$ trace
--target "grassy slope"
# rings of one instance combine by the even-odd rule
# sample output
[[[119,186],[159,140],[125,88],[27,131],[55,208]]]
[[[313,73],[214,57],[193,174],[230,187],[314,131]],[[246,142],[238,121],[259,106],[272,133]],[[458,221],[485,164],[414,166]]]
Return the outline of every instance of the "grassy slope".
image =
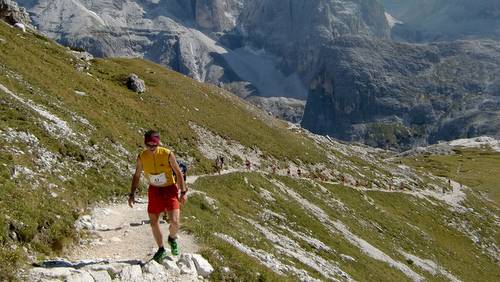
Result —
[[[422,168],[435,174],[447,177],[474,189],[474,190],[487,193],[488,197],[496,203],[497,207],[500,206],[500,153],[487,150],[471,149],[457,149],[455,155],[443,156],[421,156],[408,158],[404,160],[405,163],[416,168]]]
[[[22,75],[24,79],[50,95],[50,99],[57,99],[70,111],[85,114],[89,121],[99,127],[95,139],[119,139],[129,150],[135,150],[134,145],[142,144],[140,134],[135,130],[152,127],[160,130],[167,143],[182,152],[190,152],[195,145],[194,134],[190,129],[186,121],[190,121],[204,125],[220,135],[236,140],[249,147],[258,143],[260,148],[266,153],[278,157],[295,156],[294,152],[304,149],[304,143],[310,154],[299,157],[306,162],[321,161],[322,157],[319,151],[314,148],[309,140],[297,138],[281,128],[269,127],[260,119],[256,119],[252,113],[246,110],[246,105],[235,97],[221,94],[221,89],[195,82],[188,78],[147,61],[125,59],[97,60],[90,69],[94,77],[75,70],[65,49],[48,42],[43,38],[36,38],[32,35],[17,36],[2,25],[2,33],[8,42],[2,45],[1,53],[2,65]],[[133,71],[145,80],[148,90],[146,95],[140,96],[126,89],[123,84],[124,78]],[[2,83],[12,90],[18,91],[37,102],[47,103],[36,96],[32,96],[16,82],[2,77]],[[84,98],[74,94],[75,90],[89,93]]]
[[[27,152],[34,146],[18,140],[0,149],[0,184],[0,212],[8,216],[0,218],[0,234],[2,269],[2,275],[8,274],[15,265],[23,260],[25,255],[17,246],[23,246],[38,253],[50,254],[59,251],[76,236],[71,225],[89,203],[125,194],[130,184],[128,175],[117,175],[113,162],[101,162],[92,160],[92,154],[83,147],[96,145],[103,154],[113,150],[113,145],[120,144],[132,153],[124,161],[132,164],[136,154],[140,149],[144,129],[154,128],[159,129],[167,146],[174,148],[178,155],[193,158],[191,173],[208,171],[213,161],[205,159],[196,147],[196,134],[190,129],[188,122],[199,124],[222,136],[235,140],[247,146],[258,144],[264,154],[283,160],[301,158],[303,162],[316,162],[325,159],[311,140],[301,137],[286,130],[286,124],[276,121],[270,123],[256,116],[256,112],[247,111],[248,105],[217,88],[199,83],[148,61],[123,59],[92,61],[90,75],[75,70],[76,60],[62,47],[43,37],[31,33],[22,34],[0,22],[0,83],[25,100],[30,100],[65,121],[76,132],[80,132],[88,137],[88,144],[75,143],[47,133],[42,127],[44,119],[27,106],[0,90],[0,130],[6,132],[8,128],[33,134],[39,141],[38,146],[57,156],[58,161],[66,164],[61,171],[45,172],[37,178],[38,186],[28,177],[12,178],[16,166],[26,167],[36,172],[39,168],[36,151],[18,155],[11,149]],[[144,79],[148,88],[147,95],[138,95],[126,89],[123,83],[124,77],[133,72]],[[71,118],[74,114],[85,117],[93,127],[85,126]],[[306,147],[309,154],[297,157],[295,152]],[[84,161],[91,161],[90,169],[83,166]],[[84,91],[86,96],[75,95],[75,91]],[[55,189],[58,195],[56,199],[51,194]],[[59,187],[51,190],[49,184]],[[59,175],[64,175],[67,179],[60,179]]]
[[[0,129],[4,132],[9,128],[35,135],[42,147],[56,155],[62,166],[59,171],[46,171],[34,179],[12,176],[16,165],[39,171],[37,160],[39,155],[28,150],[34,146],[18,140],[0,148],[0,213],[7,216],[0,217],[0,278],[11,277],[13,268],[25,261],[26,252],[20,247],[26,247],[30,253],[50,255],[59,253],[77,236],[72,227],[74,221],[91,203],[116,197],[120,200],[129,187],[128,173],[116,173],[122,162],[132,163],[142,141],[140,132],[151,127],[160,129],[166,144],[174,149],[178,155],[193,158],[191,173],[202,173],[210,170],[212,161],[206,159],[196,147],[197,137],[187,122],[194,122],[225,138],[234,140],[248,147],[256,145],[268,156],[272,156],[282,162],[293,161],[309,164],[321,163],[353,175],[362,171],[366,185],[383,184],[377,175],[390,175],[385,169],[354,156],[347,157],[337,152],[329,152],[352,167],[328,162],[325,149],[304,136],[286,130],[286,124],[261,117],[257,110],[215,87],[204,85],[155,64],[141,60],[117,59],[92,61],[90,75],[74,70],[75,59],[63,48],[42,37],[31,34],[21,34],[0,23],[0,36],[6,41],[0,44],[0,82],[18,95],[39,105],[68,122],[70,127],[88,137],[87,145],[55,137],[42,128],[42,119],[32,110],[0,90]],[[387,280],[400,281],[406,279],[401,272],[367,256],[340,236],[331,234],[313,216],[302,210],[299,204],[282,195],[276,187],[259,173],[236,174],[202,178],[193,186],[219,201],[219,211],[212,210],[201,196],[194,196],[186,207],[186,228],[194,232],[205,245],[204,253],[217,268],[213,280],[278,280],[283,278],[213,235],[218,232],[230,235],[246,245],[274,253],[288,263],[305,268],[313,277],[322,278],[321,274],[294,259],[275,253],[275,247],[248,222],[241,220],[241,216],[263,223],[257,211],[263,207],[282,214],[302,232],[310,231],[313,236],[333,248],[337,252],[316,251],[303,241],[297,240],[302,248],[333,261],[357,280]],[[434,259],[431,249],[439,249],[438,262],[461,278],[469,278],[463,271],[469,263],[476,270],[482,269],[481,278],[495,280],[499,273],[492,270],[492,263],[461,235],[440,226],[444,218],[456,216],[442,208],[435,209],[427,204],[418,205],[415,199],[400,195],[374,192],[367,193],[387,213],[376,211],[361,200],[361,193],[338,186],[322,184],[330,191],[326,198],[313,191],[318,188],[307,181],[298,181],[279,176],[278,180],[319,206],[333,219],[340,219],[355,233],[400,261],[405,261],[395,250],[396,245],[420,257]],[[124,77],[133,72],[145,80],[148,90],[145,95],[138,95],[126,89],[123,84]],[[353,213],[344,213],[328,205],[328,196],[342,199]],[[408,220],[434,238],[430,244],[404,223]],[[448,255],[454,253],[463,255],[466,250],[480,257],[474,261],[468,256],[455,265]],[[276,203],[270,205],[258,196],[259,187],[275,195]],[[108,161],[95,161],[86,147],[96,145]],[[117,157],[113,146],[119,144],[132,153],[127,156]],[[72,119],[74,114],[85,117],[94,128],[87,126]],[[478,211],[487,205],[473,196],[471,204]],[[445,235],[451,232],[459,239],[448,244]],[[280,222],[266,222],[274,231],[279,230]],[[381,235],[370,221],[374,222],[386,231]],[[341,254],[352,256],[357,262],[342,259]],[[424,216],[407,216],[415,209]],[[424,273],[412,266],[414,270],[429,278],[439,280]],[[84,91],[86,96],[75,95],[74,91]],[[221,270],[228,265],[232,271],[228,273]],[[15,154],[13,148],[25,153]],[[413,243],[420,247],[412,250]],[[245,183],[244,176],[253,187]],[[473,225],[478,220],[471,217]],[[492,232],[488,226],[484,232]],[[52,189],[49,183],[58,186]],[[433,218],[435,212],[440,219]]]
[[[286,198],[262,175],[254,173],[239,173],[231,175],[201,179],[196,183],[195,188],[204,191],[217,200],[220,211],[216,212],[208,208],[202,197],[196,197],[192,199],[192,205],[187,207],[186,214],[196,216],[196,221],[187,223],[188,228],[202,234],[201,238],[205,242],[211,242],[216,241],[218,245],[223,241],[214,237],[212,232],[220,232],[227,234],[252,247],[273,253],[278,257],[282,257],[274,249],[273,244],[265,239],[258,231],[249,224],[226,224],[240,221],[238,216],[252,219],[262,224],[279,225],[279,223],[293,226],[294,230],[306,233],[312,232],[313,236],[334,249],[336,252],[319,251],[316,253],[327,259],[340,262],[340,266],[357,280],[368,279],[378,277],[390,277],[390,280],[400,280],[405,278],[402,274],[382,263],[366,257],[357,249],[340,237],[331,235],[325,227],[312,215],[302,209],[299,203]],[[263,222],[259,217],[263,207],[279,214],[285,215],[287,222]],[[268,203],[259,196],[259,187],[272,193],[277,201],[273,203]],[[358,263],[343,262],[339,254],[347,254],[357,259]],[[300,242],[301,246],[311,252],[317,252],[305,242]],[[218,279],[226,279],[225,274],[220,272]],[[244,264],[243,268],[252,269],[251,265]],[[225,251],[230,252],[235,250],[229,246]],[[249,184],[245,184],[244,177],[248,180]],[[322,277],[313,271],[318,278]],[[214,259],[216,263],[224,263]],[[299,185],[299,190],[305,186]]]
[[[268,176],[257,173],[237,173],[218,177],[204,178],[197,181],[195,188],[205,192],[217,201],[217,210],[210,207],[201,195],[193,197],[185,212],[197,219],[186,222],[187,228],[200,235],[202,242],[213,246],[231,257],[235,256],[244,269],[253,269],[253,262],[239,260],[238,252],[223,241],[213,236],[213,232],[223,232],[254,248],[268,251],[285,261],[292,259],[280,254],[266,238],[254,227],[241,221],[240,217],[250,218],[280,233],[279,226],[285,224],[306,234],[310,234],[335,250],[334,252],[319,251],[310,247],[307,242],[299,240],[300,246],[326,259],[338,262],[340,267],[355,279],[361,281],[400,281],[408,279],[402,273],[377,260],[367,256],[351,244],[340,234],[332,234],[313,214],[301,208],[301,204],[283,195],[268,179],[276,179],[325,211],[332,220],[341,220],[354,233],[398,261],[405,262],[416,272],[432,281],[447,281],[443,275],[433,275],[423,271],[401,255],[398,249],[425,259],[430,259],[463,281],[494,281],[500,278],[497,262],[482,252],[467,236],[447,224],[454,221],[470,223],[473,230],[480,230],[482,236],[489,237],[498,242],[493,216],[480,208],[488,204],[471,196],[464,206],[475,209],[478,214],[462,214],[451,211],[437,201],[432,203],[407,194],[370,191],[363,192],[337,185],[322,183],[328,192],[324,193],[314,184],[308,181],[279,176]],[[263,209],[269,209],[288,218],[286,223],[279,220],[264,220],[260,215]],[[217,265],[227,265],[232,268],[242,268],[234,262],[223,261],[212,255],[211,260]],[[259,196],[260,189],[265,189],[272,194],[277,202],[267,202]],[[230,274],[217,271],[217,279],[228,279]],[[343,260],[340,254],[345,254],[355,258],[355,262]],[[335,199],[345,204],[344,208],[330,205]],[[251,278],[253,272],[249,271],[245,275]]]

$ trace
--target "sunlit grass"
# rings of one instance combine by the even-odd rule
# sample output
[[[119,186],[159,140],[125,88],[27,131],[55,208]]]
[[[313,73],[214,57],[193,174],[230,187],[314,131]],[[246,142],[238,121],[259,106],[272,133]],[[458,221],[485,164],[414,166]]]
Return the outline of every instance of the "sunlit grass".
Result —
[[[476,191],[486,193],[490,199],[494,201],[499,207],[500,203],[500,153],[486,149],[482,150],[476,149],[465,149],[461,150],[455,150],[456,154],[443,156],[426,156],[428,155],[407,158],[403,161],[409,165],[416,168],[421,168],[434,174],[452,179],[469,187]]]

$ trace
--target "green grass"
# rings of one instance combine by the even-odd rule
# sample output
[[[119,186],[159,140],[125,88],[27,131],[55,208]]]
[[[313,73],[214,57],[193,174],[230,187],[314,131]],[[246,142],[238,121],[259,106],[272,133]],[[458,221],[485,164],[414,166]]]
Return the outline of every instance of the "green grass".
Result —
[[[43,173],[38,186],[33,185],[33,179],[13,178],[14,165],[25,167],[35,171],[41,171],[35,160],[39,157],[36,152],[21,154],[12,153],[12,148],[25,153],[34,145],[16,141],[0,149],[0,167],[2,188],[0,192],[0,210],[11,218],[1,221],[1,244],[5,246],[16,245],[21,246],[26,245],[29,251],[37,254],[50,256],[59,254],[78,237],[73,228],[73,222],[89,206],[96,202],[121,197],[129,190],[131,176],[121,174],[127,171],[119,161],[133,164],[135,157],[121,158],[114,155],[113,145],[120,144],[134,155],[141,150],[143,132],[150,128],[158,129],[166,146],[173,148],[178,156],[191,159],[190,174],[212,171],[212,160],[206,159],[196,146],[198,137],[188,124],[193,122],[219,135],[249,147],[258,147],[264,155],[275,158],[282,162],[299,160],[304,163],[326,162],[323,152],[308,138],[288,131],[285,123],[273,120],[256,110],[232,95],[216,87],[198,83],[184,76],[147,61],[135,59],[92,60],[89,74],[75,70],[76,59],[67,53],[66,49],[39,35],[30,33],[22,34],[0,22],[0,35],[5,41],[0,47],[0,83],[24,100],[40,106],[65,121],[75,132],[85,134],[88,139],[87,145],[96,147],[109,161],[95,160],[92,152],[75,143],[49,134],[43,127],[42,118],[32,109],[4,92],[0,91],[0,130],[5,132],[9,128],[19,132],[30,132],[40,141],[37,146],[57,156],[59,162],[67,164],[62,170]],[[139,95],[128,90],[122,82],[129,73],[135,73],[145,80],[148,90],[145,94]],[[1,252],[0,261],[9,261],[2,270],[2,275],[12,272],[9,265],[24,264],[26,255],[9,255]],[[72,118],[75,114],[88,120],[91,126],[83,124]],[[75,91],[86,92],[85,96],[75,95]],[[16,238],[9,237],[9,232],[19,234]],[[85,162],[91,162],[91,167],[83,166]],[[57,199],[51,196],[52,191],[57,193]],[[15,230],[9,230],[10,225],[16,225]],[[296,154],[306,149],[307,154]],[[49,189],[49,183],[58,187]],[[16,221],[24,223],[17,227]]]
[[[497,280],[500,274],[494,260],[488,256],[460,231],[446,225],[451,220],[469,223],[472,229],[478,230],[484,243],[488,241],[497,244],[499,240],[494,218],[491,214],[494,209],[484,207],[488,204],[471,194],[464,205],[475,210],[474,214],[468,213],[462,214],[453,212],[441,205],[435,206],[428,202],[412,196],[398,193],[372,192],[360,192],[337,185],[324,184],[331,194],[327,195],[306,182],[300,182],[282,177],[281,181],[305,198],[319,206],[333,219],[339,219],[347,225],[351,231],[397,260],[406,261],[396,250],[400,248],[405,250],[422,258],[434,260],[446,269],[466,281],[472,281],[478,279],[484,281]],[[351,212],[345,212],[327,205],[326,201],[330,196],[344,202]],[[413,269],[425,276],[430,275],[413,266]],[[405,223],[415,226],[423,232],[418,232]],[[373,205],[368,202],[365,197],[372,198]],[[436,277],[426,277],[432,280]]]
[[[486,149],[482,150],[476,149],[457,149],[455,155],[441,156],[428,156],[426,155],[404,159],[404,163],[410,166],[428,171],[436,175],[450,178],[471,188],[475,191],[486,193],[490,199],[496,203],[497,207],[500,205],[500,173],[500,153],[491,151]]]
[[[302,209],[300,204],[286,197],[263,176],[255,173],[237,173],[218,177],[202,178],[196,182],[195,189],[204,191],[218,201],[219,213],[210,212],[200,204],[201,198],[196,197],[185,209],[184,216],[195,216],[197,221],[186,220],[185,227],[197,234],[201,234],[201,241],[209,248],[224,252],[220,245],[213,243],[213,231],[227,234],[250,246],[277,254],[271,242],[264,238],[262,234],[239,217],[250,218],[275,231],[286,235],[290,238],[295,238],[277,227],[284,223],[289,226],[293,226],[293,230],[308,234],[310,234],[335,250],[335,252],[315,251],[307,242],[295,239],[303,249],[313,252],[327,260],[338,262],[341,269],[345,270],[356,280],[368,280],[385,278],[392,281],[400,281],[406,279],[403,274],[383,263],[366,256],[357,248],[353,246],[341,236],[331,234],[313,215]],[[258,216],[264,208],[286,216],[287,222],[264,222]],[[267,190],[273,194],[277,202],[269,203],[262,200],[258,194],[261,188]],[[306,182],[296,183],[298,193],[305,194],[310,187],[305,186]],[[339,254],[348,255],[357,259],[355,263],[343,260]],[[289,184],[295,182],[285,177],[279,177],[279,181]],[[310,269],[308,273],[322,279],[326,279],[320,274]],[[243,234],[251,234],[259,243],[255,246],[255,242]],[[307,265],[297,262],[300,268],[308,269]],[[244,268],[253,269],[253,264],[245,264]],[[244,178],[250,183],[245,185]],[[275,255],[282,258],[283,256]]]
[[[365,136],[366,144],[375,147],[398,148],[398,142],[408,143],[411,136],[412,132],[401,123],[391,122],[393,123],[372,123],[367,126],[367,132]]]
[[[185,229],[196,234],[200,241],[206,248],[203,253],[208,255],[209,260],[217,270],[213,279],[217,281],[223,280],[254,281],[260,280],[269,281],[275,281],[283,279],[266,267],[239,251],[234,247],[214,235],[216,232],[228,235],[248,246],[267,251],[272,251],[272,244],[265,242],[252,226],[237,216],[241,216],[258,220],[258,216],[255,212],[256,202],[250,200],[255,198],[255,192],[244,185],[243,174],[200,178],[193,187],[198,190],[205,191],[213,198],[217,200],[217,210],[212,209],[200,194],[190,198],[183,211],[183,218],[196,218],[194,219],[186,219],[183,224]],[[232,271],[228,273],[222,271],[223,266],[229,267]]]
[[[271,127],[255,114],[247,110],[248,106],[237,98],[229,95],[219,88],[199,83],[151,62],[135,59],[94,60],[90,72],[93,76],[76,71],[70,55],[62,48],[31,34],[25,34],[23,39],[2,25],[0,30],[7,42],[0,46],[0,56],[3,65],[11,71],[22,75],[23,79],[47,95],[43,96],[33,94],[15,80],[7,77],[1,77],[0,82],[13,91],[20,93],[38,103],[49,104],[55,100],[65,105],[66,113],[75,112],[85,117],[97,127],[96,142],[102,141],[119,140],[131,151],[142,144],[138,129],[156,128],[161,131],[165,143],[173,147],[181,154],[195,154],[196,134],[189,128],[188,121],[199,124],[224,137],[235,140],[248,147],[257,146],[266,154],[281,159],[299,159],[307,163],[316,162],[325,160],[322,154],[310,140],[287,131],[284,123],[274,121]],[[145,95],[138,95],[126,89],[123,82],[129,73],[135,73],[145,80],[148,90]],[[75,90],[86,92],[88,96],[80,97],[74,94]],[[295,152],[307,150],[308,154],[299,155]],[[206,160],[200,157],[196,161],[201,163]],[[234,121],[241,121],[240,126],[235,126]],[[54,109],[64,118],[59,109]],[[196,163],[196,168],[204,165]]]

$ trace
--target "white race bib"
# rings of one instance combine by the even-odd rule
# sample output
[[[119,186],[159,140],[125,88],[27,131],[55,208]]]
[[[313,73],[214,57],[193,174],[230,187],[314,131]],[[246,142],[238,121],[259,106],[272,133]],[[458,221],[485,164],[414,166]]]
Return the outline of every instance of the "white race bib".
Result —
[[[162,174],[153,175],[149,175],[149,181],[151,185],[158,186],[162,186],[166,184],[167,182],[166,176],[165,173],[160,173]]]

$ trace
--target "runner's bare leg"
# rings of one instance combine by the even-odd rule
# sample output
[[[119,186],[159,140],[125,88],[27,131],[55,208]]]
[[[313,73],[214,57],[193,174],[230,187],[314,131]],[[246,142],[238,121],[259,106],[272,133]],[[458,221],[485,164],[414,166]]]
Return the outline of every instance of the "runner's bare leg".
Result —
[[[177,233],[180,227],[180,209],[173,209],[175,210],[167,211],[168,216],[170,220],[169,231],[169,236],[174,239],[177,238]]]
[[[159,248],[164,246],[163,243],[163,237],[161,231],[159,222],[160,214],[156,214],[148,213],[150,220],[150,225],[152,230],[153,236]]]

